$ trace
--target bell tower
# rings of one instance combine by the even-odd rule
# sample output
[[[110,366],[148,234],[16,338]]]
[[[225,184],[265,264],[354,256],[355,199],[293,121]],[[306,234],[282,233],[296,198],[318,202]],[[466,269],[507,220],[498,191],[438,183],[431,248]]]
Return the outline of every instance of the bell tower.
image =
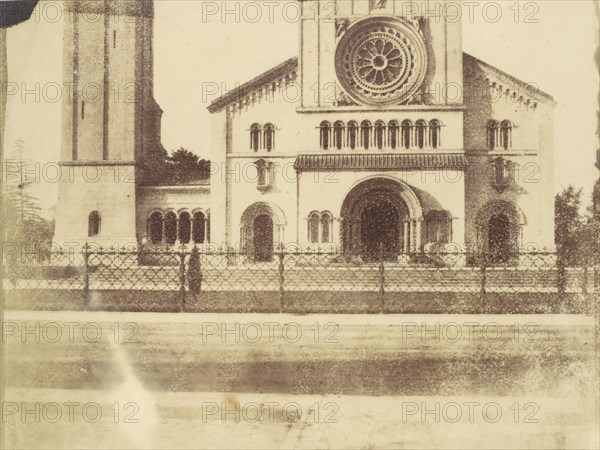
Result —
[[[306,0],[301,2],[302,7],[300,57],[300,74],[302,82],[302,108],[312,109],[354,105],[380,108],[403,105],[417,105],[456,106],[462,104],[463,75],[460,12],[456,10],[456,3],[444,0],[427,0],[423,2],[395,0]]]
[[[77,0],[64,3],[67,10],[64,27],[63,79],[66,86],[71,86],[70,96],[64,96],[62,108],[62,137],[61,160],[62,171],[56,215],[55,243],[95,243],[103,246],[136,244],[136,186],[139,181],[136,167],[152,149],[160,145],[160,120],[162,112],[153,97],[153,2],[144,0],[127,1],[107,0],[92,2]]]

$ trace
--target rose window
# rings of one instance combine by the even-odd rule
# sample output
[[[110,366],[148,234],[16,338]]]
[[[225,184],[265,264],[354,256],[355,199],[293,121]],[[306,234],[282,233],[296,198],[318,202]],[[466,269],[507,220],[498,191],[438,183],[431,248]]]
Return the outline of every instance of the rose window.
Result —
[[[422,37],[417,31],[401,22],[393,19],[369,19],[352,26],[339,42],[336,53],[336,69],[341,85],[355,101],[365,104],[399,104],[409,99],[419,88],[424,80],[427,63],[426,51]]]

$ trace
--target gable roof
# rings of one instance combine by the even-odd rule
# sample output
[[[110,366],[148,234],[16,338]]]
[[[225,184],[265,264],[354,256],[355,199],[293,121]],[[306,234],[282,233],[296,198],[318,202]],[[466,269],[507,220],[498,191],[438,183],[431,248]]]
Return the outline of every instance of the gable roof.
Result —
[[[531,96],[538,96],[553,104],[555,103],[554,98],[546,92],[542,91],[536,86],[534,84],[522,81],[511,75],[473,56],[463,52],[463,62],[467,64],[473,64],[477,65],[488,75],[496,76],[502,81],[511,83],[520,88]],[[489,80],[493,82],[495,80]]]
[[[223,95],[212,101],[208,107],[209,112],[214,113],[219,111],[255,92],[264,88],[271,83],[286,76],[298,70],[298,57],[293,57],[259,75],[247,82],[240,85],[233,90]],[[556,104],[552,96],[538,89],[533,93],[531,84],[520,80],[495,67],[490,65],[471,55],[463,52],[463,61],[476,64],[484,71],[503,79],[507,80],[518,86],[524,90],[540,97],[553,104]]]
[[[274,67],[243,84],[238,86],[233,90],[212,101],[208,108],[211,113],[219,111],[233,103],[242,99],[246,96],[264,87],[270,83],[283,77],[288,74],[297,70],[298,66],[298,57],[293,57]]]

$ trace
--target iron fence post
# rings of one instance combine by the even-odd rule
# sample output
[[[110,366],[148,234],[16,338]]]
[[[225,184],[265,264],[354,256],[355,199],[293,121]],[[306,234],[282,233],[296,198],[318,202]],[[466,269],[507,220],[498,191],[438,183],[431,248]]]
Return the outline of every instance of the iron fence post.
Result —
[[[380,312],[382,315],[385,311],[385,306],[384,300],[385,292],[384,287],[385,279],[384,268],[383,245],[384,244],[380,244],[380,251],[379,278],[379,284],[380,306]]]
[[[284,272],[284,254],[283,249],[280,249],[278,270],[279,274],[279,294],[280,308],[280,312],[284,312],[285,307],[284,300],[284,283],[285,279]]]
[[[564,261],[560,254],[559,254],[557,258],[557,286],[558,300],[562,302],[564,299],[566,288],[566,273]],[[559,305],[559,309],[562,308],[562,305]]]
[[[483,252],[480,256],[481,283],[480,290],[480,294],[482,302],[483,301],[485,301],[486,297],[487,269],[487,254]]]
[[[588,268],[587,264],[583,266],[582,281],[582,294],[586,296],[587,296],[588,290]]]
[[[201,260],[202,254],[198,250],[197,246],[195,244],[189,256],[187,268],[187,280],[188,290],[185,295],[189,295],[191,300],[198,300],[202,289],[202,271]]]
[[[83,296],[84,308],[87,309],[89,302],[89,255],[90,257],[89,246],[87,241],[83,248],[84,264],[84,275]]]
[[[202,275],[202,271],[203,267],[202,266],[202,261],[201,263],[203,253],[199,252],[198,259],[198,268],[199,286],[198,293],[200,293],[202,289],[202,280],[203,276]]]
[[[181,302],[180,307],[180,311],[184,313],[186,306],[185,304],[186,302],[185,275],[185,252],[181,251],[179,254],[180,258],[180,300]]]

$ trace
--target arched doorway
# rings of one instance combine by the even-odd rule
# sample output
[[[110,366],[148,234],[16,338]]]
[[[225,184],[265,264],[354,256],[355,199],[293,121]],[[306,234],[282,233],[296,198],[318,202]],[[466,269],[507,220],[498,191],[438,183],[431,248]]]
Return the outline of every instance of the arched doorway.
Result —
[[[344,252],[360,255],[364,261],[370,261],[379,260],[382,250],[384,259],[395,260],[399,254],[417,251],[421,248],[421,206],[414,192],[406,185],[398,180],[382,176],[368,179],[358,184],[347,194],[342,206],[341,214],[342,222],[342,243]]]
[[[240,224],[240,235],[242,246],[242,251],[246,254],[249,259],[259,262],[272,261],[275,248],[283,244],[286,221],[282,210],[274,204],[262,202],[258,202],[249,206],[244,212],[241,217]]]
[[[362,210],[361,217],[361,233],[362,251],[363,259],[370,261],[379,260],[382,256],[386,259],[392,259],[400,253],[400,219],[398,209],[386,200],[376,199],[371,203],[367,204]]]
[[[254,256],[254,260],[258,262],[268,262],[273,260],[273,246],[274,242],[273,231],[273,221],[269,215],[263,214],[258,216],[254,219],[253,228]]]
[[[510,229],[510,220],[506,214],[494,214],[488,222],[488,243],[487,243],[491,261],[495,263],[507,262],[510,258],[511,254]]]
[[[477,214],[477,232],[478,250],[484,254],[490,263],[504,264],[508,263],[513,264],[518,262],[518,254],[520,246],[521,234],[521,228],[527,224],[524,215],[518,207],[512,203],[504,201],[492,201],[483,206]]]

